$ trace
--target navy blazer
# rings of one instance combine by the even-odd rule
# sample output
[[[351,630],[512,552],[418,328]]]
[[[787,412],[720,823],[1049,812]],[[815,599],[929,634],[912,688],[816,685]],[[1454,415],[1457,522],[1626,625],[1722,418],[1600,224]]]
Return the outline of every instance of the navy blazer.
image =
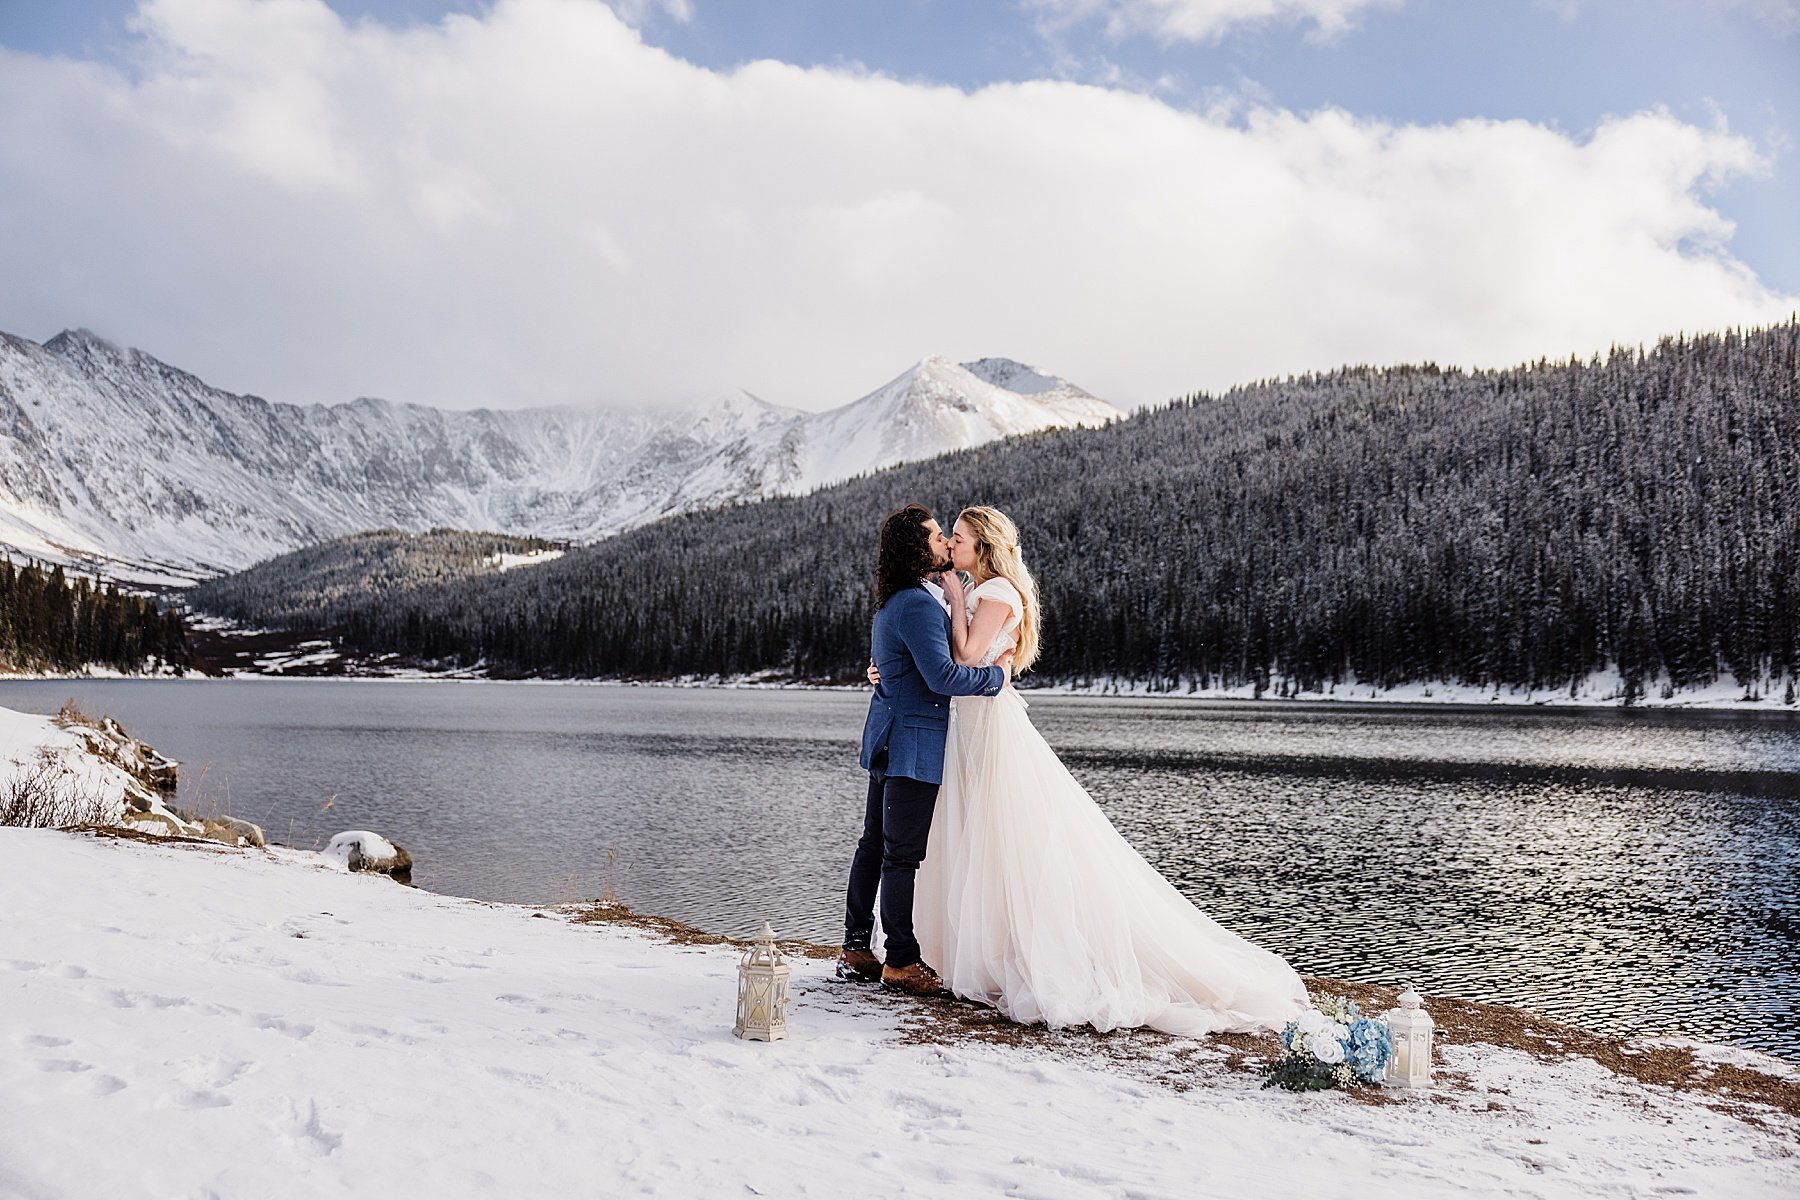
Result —
[[[882,678],[870,703],[862,740],[860,765],[869,770],[880,750],[887,750],[884,774],[941,784],[951,695],[996,696],[1007,683],[1007,671],[999,666],[971,667],[958,665],[951,655],[949,614],[921,584],[896,592],[875,614],[872,630],[872,655]]]

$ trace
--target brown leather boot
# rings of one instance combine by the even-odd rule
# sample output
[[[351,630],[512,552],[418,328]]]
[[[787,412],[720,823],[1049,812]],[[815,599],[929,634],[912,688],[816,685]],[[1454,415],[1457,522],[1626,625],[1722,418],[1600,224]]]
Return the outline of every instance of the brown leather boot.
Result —
[[[837,961],[835,975],[840,979],[864,982],[875,982],[882,978],[882,965],[872,952],[866,949],[844,948]]]
[[[946,991],[940,977],[933,969],[922,962],[918,962],[902,967],[884,966],[881,973],[882,987],[922,996],[943,995]]]

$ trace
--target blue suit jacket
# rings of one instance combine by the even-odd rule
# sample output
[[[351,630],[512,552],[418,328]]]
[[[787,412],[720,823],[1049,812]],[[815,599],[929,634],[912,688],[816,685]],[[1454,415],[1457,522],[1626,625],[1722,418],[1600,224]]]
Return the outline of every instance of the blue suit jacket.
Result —
[[[1000,667],[967,667],[956,664],[950,650],[950,616],[922,585],[896,592],[875,614],[872,630],[872,655],[882,678],[871,701],[863,735],[860,764],[870,770],[879,751],[887,750],[884,774],[941,784],[951,695],[997,695],[1006,683],[1006,671]]]

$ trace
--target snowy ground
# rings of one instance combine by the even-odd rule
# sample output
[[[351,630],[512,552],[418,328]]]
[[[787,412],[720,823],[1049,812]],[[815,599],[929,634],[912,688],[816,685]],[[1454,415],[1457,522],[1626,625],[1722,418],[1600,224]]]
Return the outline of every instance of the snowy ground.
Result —
[[[1711,1110],[1698,1098],[1628,1081],[1583,1058],[1549,1065],[1520,1052],[1452,1046],[1448,1066],[1469,1082],[1401,1103],[1371,1106],[1345,1096],[1260,1092],[1255,1076],[1203,1056],[1173,1082],[1042,1047],[906,1039],[910,1008],[828,979],[825,961],[796,959],[792,1040],[767,1046],[731,1037],[735,956],[730,947],[677,945],[631,927],[574,923],[567,915],[448,898],[329,868],[316,855],[130,842],[50,831],[0,829],[0,1196],[7,1197],[619,1196],[1476,1197],[1791,1197],[1800,1193],[1796,1127],[1781,1117],[1760,1126]]]

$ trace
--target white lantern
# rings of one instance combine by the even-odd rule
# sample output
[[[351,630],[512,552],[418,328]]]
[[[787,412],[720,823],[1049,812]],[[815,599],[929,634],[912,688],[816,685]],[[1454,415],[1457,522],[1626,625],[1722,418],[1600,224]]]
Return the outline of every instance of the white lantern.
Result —
[[[755,941],[746,951],[739,965],[739,981],[735,1035],[744,1039],[770,1041],[785,1039],[788,1035],[787,1018],[789,966],[776,944],[773,929],[766,921]]]
[[[1389,1011],[1386,1015],[1392,1050],[1384,1081],[1387,1086],[1414,1089],[1428,1088],[1431,1082],[1434,1023],[1429,1014],[1422,1009],[1422,997],[1409,985],[1398,998],[1399,1008]]]

